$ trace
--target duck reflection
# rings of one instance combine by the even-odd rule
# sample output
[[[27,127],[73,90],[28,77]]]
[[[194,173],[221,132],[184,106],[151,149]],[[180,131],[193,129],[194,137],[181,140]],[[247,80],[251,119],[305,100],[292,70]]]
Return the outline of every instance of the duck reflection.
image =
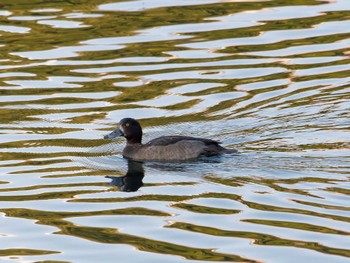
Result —
[[[127,162],[127,173],[123,176],[107,176],[105,177],[112,180],[109,183],[110,185],[118,187],[120,191],[129,192],[134,192],[144,185],[143,183],[143,179],[145,175],[145,169],[149,172],[157,173],[159,172],[169,174],[173,172],[177,175],[181,174],[183,175],[198,176],[202,176],[208,173],[209,171],[212,172],[216,164],[220,164],[224,161],[222,156],[213,156],[211,157],[203,157],[192,161],[180,162],[168,162],[164,163],[160,162],[144,162],[123,158],[115,158],[112,160],[116,170],[125,172],[126,160]],[[231,163],[232,159],[229,159]]]
[[[128,160],[128,169],[126,175],[122,177],[107,176],[106,178],[112,179],[112,181],[108,184],[119,187],[120,191],[130,192],[134,192],[138,190],[139,188],[143,186],[143,182],[142,180],[144,176],[144,172],[143,163],[138,161]]]

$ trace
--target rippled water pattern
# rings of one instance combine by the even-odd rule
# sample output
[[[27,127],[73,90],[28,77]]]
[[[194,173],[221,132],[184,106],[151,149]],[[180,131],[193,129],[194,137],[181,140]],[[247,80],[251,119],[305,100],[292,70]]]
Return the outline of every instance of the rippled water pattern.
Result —
[[[260,262],[349,262],[350,258],[350,48],[350,5],[348,0],[299,0],[295,1],[265,0],[152,0],[120,1],[102,0],[80,1],[2,0],[0,5],[0,257],[5,262]],[[132,163],[119,155],[125,140],[107,141],[102,139],[124,116],[139,119],[144,128],[144,141],[166,134],[183,134],[221,140],[226,147],[239,149],[239,155],[207,158],[187,163]]]

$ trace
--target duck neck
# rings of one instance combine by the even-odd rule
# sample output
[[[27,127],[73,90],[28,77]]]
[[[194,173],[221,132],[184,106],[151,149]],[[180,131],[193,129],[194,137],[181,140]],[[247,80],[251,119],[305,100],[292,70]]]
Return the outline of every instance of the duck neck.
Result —
[[[127,140],[127,145],[134,145],[141,144],[142,140],[142,136],[137,136],[135,137],[130,138],[126,138]]]

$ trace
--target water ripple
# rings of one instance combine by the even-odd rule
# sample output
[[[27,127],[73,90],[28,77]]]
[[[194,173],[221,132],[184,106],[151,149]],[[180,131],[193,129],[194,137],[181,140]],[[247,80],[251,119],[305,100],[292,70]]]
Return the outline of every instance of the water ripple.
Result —
[[[0,211],[1,215],[0,234],[0,257],[5,261],[112,262],[115,258],[136,262],[222,261],[239,262],[293,262],[297,261],[346,262],[350,259],[350,203],[349,69],[349,5],[347,0],[327,1],[305,0],[287,4],[280,1],[243,0],[239,1],[196,0],[156,1],[152,0],[120,2],[96,1],[67,3],[59,2],[52,3],[35,0],[27,4],[16,1],[0,4],[0,95]],[[138,118],[144,128],[144,142],[163,135],[177,134],[218,139],[225,147],[238,149],[239,154],[206,158],[184,163],[131,162],[121,156],[125,140],[106,141],[102,139],[124,117]]]

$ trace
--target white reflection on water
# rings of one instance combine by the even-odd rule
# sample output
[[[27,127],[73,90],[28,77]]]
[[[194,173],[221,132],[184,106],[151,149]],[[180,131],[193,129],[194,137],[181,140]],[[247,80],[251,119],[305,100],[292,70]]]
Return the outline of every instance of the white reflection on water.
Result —
[[[19,52],[14,52],[11,54],[15,55],[33,60],[43,60],[63,58],[74,57],[78,57],[80,52],[98,51],[105,50],[115,50],[123,48],[123,46],[117,45],[111,45],[107,44],[109,45],[88,45],[68,46],[55,48],[48,50],[35,51]]]
[[[28,32],[32,29],[27,27],[13,26],[0,26],[0,31],[3,31],[13,33],[17,33],[21,34],[30,33]]]
[[[319,261],[324,262],[347,262],[349,257],[349,169],[350,165],[348,47],[348,1],[303,1],[282,6],[281,1],[227,1],[205,0],[100,2],[40,3],[21,5],[14,0],[14,4],[5,4],[0,12],[2,19],[1,65],[0,128],[0,188],[1,238],[0,253],[8,261],[72,261],[87,262],[125,260],[132,262],[202,262],[206,261],[271,262]],[[126,140],[105,141],[101,138],[124,117],[138,118],[144,127],[144,142],[163,135],[186,135],[220,140],[225,147],[239,149],[239,155],[226,155],[183,163],[143,163],[144,175],[133,177],[127,160],[120,155]],[[22,250],[26,248],[39,250],[44,253]]]
[[[247,45],[261,45],[275,43],[280,41],[284,41],[288,40],[310,38],[324,35],[335,34],[347,33],[346,26],[344,29],[343,24],[349,24],[350,21],[344,21],[340,22],[328,22],[322,23],[312,28],[300,29],[277,30],[265,32],[257,36],[252,37],[240,38],[234,38],[224,39],[194,43],[184,44],[178,46],[196,49],[205,46],[212,49],[218,49],[224,47]],[[313,48],[308,45],[303,45],[298,49],[308,52],[308,48]],[[256,54],[261,55],[261,52],[250,52],[250,54]],[[294,53],[291,52],[289,55],[298,54],[298,52]],[[345,41],[344,46],[347,42]],[[299,48],[297,47],[291,47],[294,48]],[[335,50],[337,47],[335,45]],[[331,44],[327,45],[330,46]]]
[[[235,79],[250,78],[269,75],[279,73],[286,72],[286,69],[282,68],[255,68],[253,69],[225,69],[218,71],[193,71],[189,70],[184,72],[178,72],[155,74],[149,75],[145,75],[141,78],[147,81],[173,80],[186,79]]]
[[[89,27],[89,25],[84,25],[83,22],[74,21],[64,20],[54,20],[50,19],[52,20],[42,20],[37,23],[39,24],[52,26],[52,28],[80,28]]]

